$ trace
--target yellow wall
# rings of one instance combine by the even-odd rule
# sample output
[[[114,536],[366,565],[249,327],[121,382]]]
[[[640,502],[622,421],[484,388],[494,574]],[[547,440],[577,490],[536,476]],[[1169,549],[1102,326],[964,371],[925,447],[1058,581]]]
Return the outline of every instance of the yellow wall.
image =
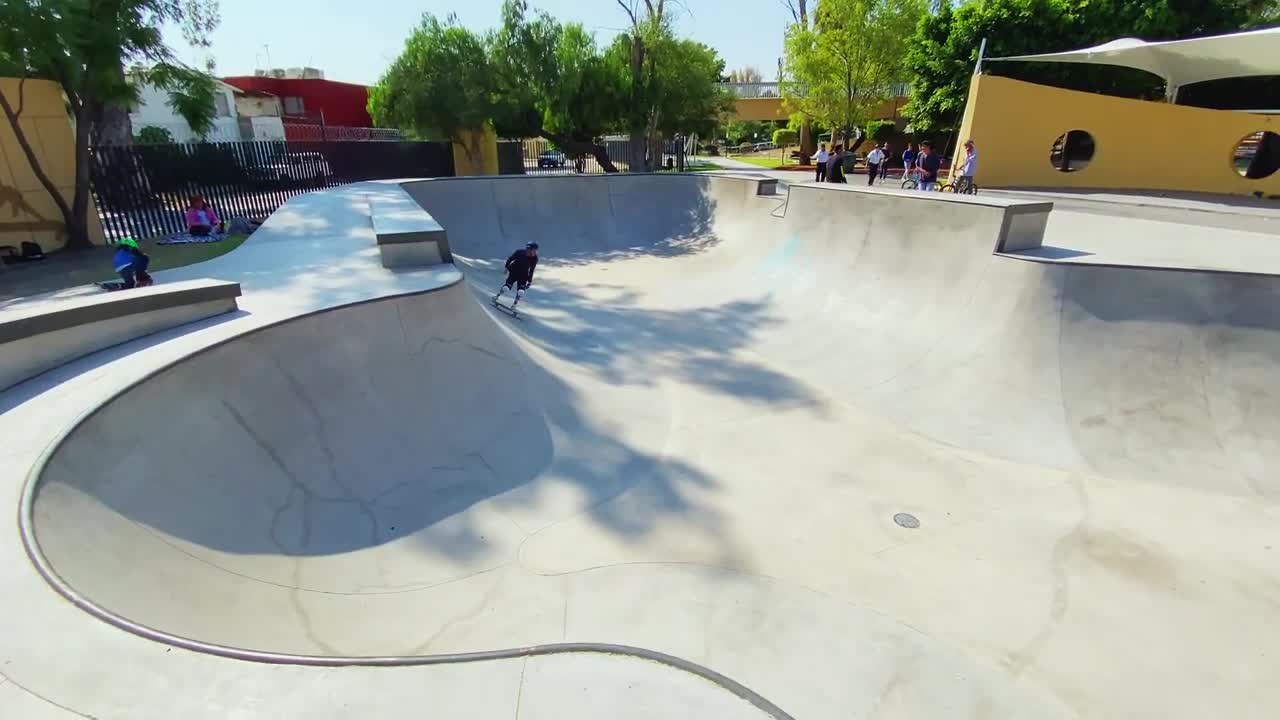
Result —
[[[783,107],[783,101],[779,98],[739,98],[734,100],[735,108],[733,115],[738,120],[763,121],[786,120],[788,116]]]
[[[491,127],[482,130],[464,131],[453,139],[452,148],[455,166],[455,176],[498,175],[498,162],[496,136]]]
[[[736,98],[735,103],[734,118],[741,120],[767,121],[778,120],[786,120],[790,117],[785,109],[781,98]],[[902,115],[902,108],[906,105],[908,97],[888,99],[870,114],[871,118],[879,120],[899,120]]]
[[[1280,117],[1180,106],[1058,89],[984,74],[974,77],[959,137],[973,138],[979,150],[978,184],[993,187],[1058,187],[1115,189],[1146,189],[1235,194],[1280,194],[1280,172],[1259,180],[1244,179],[1234,170],[1232,162],[1236,146],[1247,134],[1265,130],[1280,132]],[[1093,136],[1096,152],[1087,167],[1070,173],[1056,171],[1049,161],[1053,141],[1068,130],[1084,130]]]
[[[22,241],[35,241],[46,251],[59,249],[66,243],[62,216],[52,198],[36,178],[6,118],[0,113],[0,244],[19,248]],[[25,106],[20,119],[20,125],[40,160],[41,166],[70,205],[74,190],[74,138],[61,90],[56,84],[48,81],[28,80],[24,87]],[[18,105],[18,79],[0,78],[0,89],[16,111]],[[90,209],[90,238],[95,244],[106,242],[96,212]]]

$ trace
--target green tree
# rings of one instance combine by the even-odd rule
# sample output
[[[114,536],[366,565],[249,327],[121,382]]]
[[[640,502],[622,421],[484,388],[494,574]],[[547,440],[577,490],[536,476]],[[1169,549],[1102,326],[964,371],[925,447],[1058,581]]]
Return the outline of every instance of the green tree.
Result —
[[[795,22],[787,31],[781,93],[790,111],[843,131],[846,137],[868,120],[873,109],[891,96],[893,84],[903,80],[906,45],[924,10],[923,0],[823,0],[815,12],[813,28]]]
[[[654,117],[651,121],[659,135],[668,138],[678,134],[712,135],[719,118],[731,112],[734,106],[734,97],[731,91],[722,87],[719,81],[725,65],[715,50],[706,45],[694,41],[677,39],[668,35],[659,39],[652,47],[650,55],[654,63],[651,92]]]
[[[152,126],[145,126],[140,129],[135,138],[137,144],[151,145],[168,144],[174,143],[172,135],[168,129],[162,127]]]
[[[766,127],[763,122],[751,120],[732,120],[725,125],[725,137],[732,144],[738,144],[744,142],[753,142],[759,137],[766,133]]]
[[[399,128],[418,138],[462,139],[463,131],[482,130],[494,116],[496,86],[483,39],[457,24],[452,16],[444,23],[427,13],[406,41],[404,49],[378,82],[369,90],[368,111],[377,126]],[[462,149],[474,158],[481,150],[473,143],[460,142]]]
[[[545,12],[530,12],[525,0],[507,0],[503,5],[503,26],[488,37],[490,55],[498,85],[498,105],[494,124],[500,135],[512,137],[542,136],[549,139],[571,157],[581,158],[591,154],[607,173],[617,171],[601,140],[603,134],[620,128],[625,92],[621,70],[606,58],[591,34],[578,24],[561,25]]]
[[[623,111],[623,119],[632,139],[631,168],[655,170],[660,159],[663,136],[678,133],[711,133],[718,117],[732,109],[733,95],[719,84],[724,72],[724,63],[712,49],[700,43],[675,38],[664,0],[616,0],[626,13],[631,24],[630,30],[618,36],[605,54],[623,76],[626,101]]]
[[[37,179],[50,194],[64,219],[68,249],[89,248],[90,170],[89,146],[92,135],[111,109],[126,108],[138,100],[138,83],[149,83],[171,92],[171,103],[197,133],[207,132],[213,121],[215,84],[208,75],[180,64],[161,36],[160,28],[167,23],[179,23],[190,41],[200,44],[218,20],[216,0],[6,0],[0,4],[0,75],[19,77],[18,91],[13,99],[0,92],[0,107]],[[75,183],[69,199],[56,187],[41,164],[20,122],[25,106],[25,80],[32,78],[52,80],[62,87],[75,130],[74,151]],[[141,62],[136,72],[128,75],[122,69]]]
[[[420,137],[460,138],[464,132],[490,126],[503,137],[546,137],[565,153],[576,158],[593,155],[607,172],[617,172],[599,137],[620,124],[621,76],[607,61],[591,36],[579,25],[562,26],[544,12],[530,12],[525,0],[508,0],[503,4],[503,26],[482,36],[458,26],[452,17],[444,23],[428,14],[406,41],[404,50],[370,92],[369,112],[377,124],[407,130]]]
[[[945,5],[938,12],[923,18],[917,26],[907,57],[907,71],[912,83],[912,98],[905,111],[916,129],[933,130],[954,128],[962,115],[978,49],[984,37],[987,41],[986,57],[1047,53],[1085,47],[1122,37],[1137,37],[1148,40],[1168,40],[1231,32],[1264,20],[1269,4],[1242,0],[980,0],[953,9]],[[988,63],[983,71],[1042,84],[1128,97],[1160,98],[1164,90],[1159,79],[1140,70],[1099,66],[1039,63]]]

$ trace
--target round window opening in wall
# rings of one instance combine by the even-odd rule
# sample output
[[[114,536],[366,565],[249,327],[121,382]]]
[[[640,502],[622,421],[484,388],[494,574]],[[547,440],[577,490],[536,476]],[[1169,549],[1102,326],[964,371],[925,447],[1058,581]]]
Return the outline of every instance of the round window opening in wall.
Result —
[[[1072,172],[1081,170],[1087,167],[1095,152],[1095,143],[1093,137],[1088,132],[1081,130],[1071,130],[1055,138],[1051,150],[1050,160],[1055,169],[1062,172]]]
[[[1232,159],[1232,167],[1241,176],[1248,179],[1262,179],[1274,174],[1280,167],[1280,134],[1269,131],[1257,131],[1242,138],[1236,145]]]

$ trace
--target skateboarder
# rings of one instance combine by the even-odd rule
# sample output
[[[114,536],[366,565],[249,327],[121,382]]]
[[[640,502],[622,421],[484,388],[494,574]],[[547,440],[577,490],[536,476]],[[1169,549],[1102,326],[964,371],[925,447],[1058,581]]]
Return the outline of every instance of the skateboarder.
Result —
[[[507,290],[515,287],[516,295],[513,306],[519,302],[523,292],[531,285],[538,258],[539,245],[535,242],[528,242],[524,249],[519,249],[512,253],[506,261],[505,265],[508,275],[503,286],[493,298],[494,302]]]
[[[149,257],[141,251],[136,241],[131,238],[123,238],[117,242],[117,249],[113,256],[113,265],[115,272],[119,274],[123,281],[118,289],[128,289],[136,287],[145,287],[153,284],[153,278],[146,272],[149,265]]]

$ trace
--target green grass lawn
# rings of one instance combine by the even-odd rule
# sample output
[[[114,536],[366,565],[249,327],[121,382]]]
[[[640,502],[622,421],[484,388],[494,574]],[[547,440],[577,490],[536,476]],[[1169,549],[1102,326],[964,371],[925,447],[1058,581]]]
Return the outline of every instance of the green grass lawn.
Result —
[[[767,169],[778,169],[782,167],[783,163],[781,158],[777,156],[749,155],[741,155],[739,156],[728,156],[733,160],[743,162]]]
[[[82,251],[61,251],[49,254],[46,260],[9,266],[7,271],[0,271],[0,301],[39,294],[104,281],[118,279],[112,269],[112,258],[115,248],[110,246],[101,246]],[[139,241],[140,248],[151,257],[150,271],[161,271],[199,263],[222,255],[240,246],[248,236],[244,235],[230,235],[225,240],[215,243],[183,245],[156,245],[157,238]]]

